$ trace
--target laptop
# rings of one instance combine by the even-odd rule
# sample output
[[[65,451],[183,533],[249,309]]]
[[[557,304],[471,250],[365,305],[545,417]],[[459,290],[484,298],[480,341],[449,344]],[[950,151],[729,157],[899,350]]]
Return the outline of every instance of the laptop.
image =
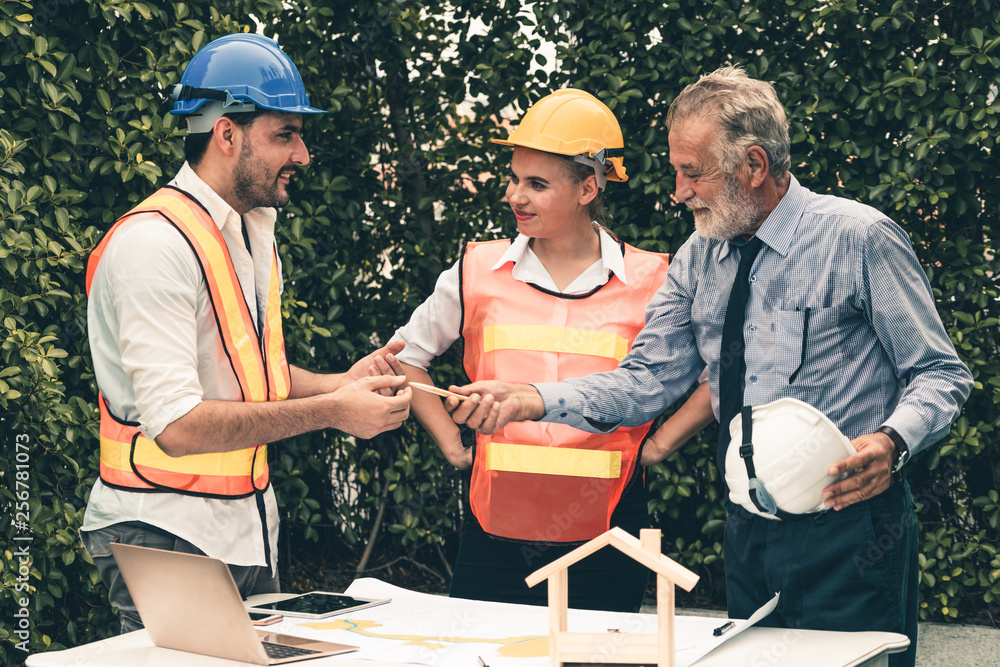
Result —
[[[261,665],[276,665],[354,651],[359,647],[255,630],[227,565],[216,558],[122,544],[111,544],[111,548],[128,590],[153,643],[159,647]]]

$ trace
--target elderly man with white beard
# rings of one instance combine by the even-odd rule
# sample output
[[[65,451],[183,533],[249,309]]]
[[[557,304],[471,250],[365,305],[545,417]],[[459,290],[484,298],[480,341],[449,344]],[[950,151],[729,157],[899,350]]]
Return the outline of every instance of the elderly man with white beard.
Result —
[[[821,466],[821,472],[842,479],[816,489],[818,504],[814,511],[791,514],[767,508],[762,494],[751,494],[753,505],[729,492],[724,545],[729,617],[745,619],[780,590],[779,606],[764,624],[780,627],[849,631],[876,630],[904,633],[912,640],[908,652],[890,656],[890,665],[914,665],[917,625],[917,535],[914,505],[902,468],[911,456],[944,438],[971,390],[972,376],[958,356],[938,316],[928,282],[903,229],[879,211],[858,202],[809,192],[791,175],[787,117],[770,83],[750,79],[739,68],[725,67],[684,88],[668,111],[670,161],[676,170],[676,198],[694,211],[696,231],[676,254],[665,283],[647,308],[645,327],[617,370],[558,383],[527,385],[481,382],[452,389],[473,398],[447,401],[454,420],[488,434],[512,421],[538,419],[596,432],[647,422],[684,394],[707,364],[714,413],[721,423],[717,463],[722,472],[729,453],[741,468],[754,455],[748,427],[731,444],[729,422],[738,416],[748,423],[759,407],[797,398],[850,440],[857,453]],[[742,479],[756,481],[750,462]]]

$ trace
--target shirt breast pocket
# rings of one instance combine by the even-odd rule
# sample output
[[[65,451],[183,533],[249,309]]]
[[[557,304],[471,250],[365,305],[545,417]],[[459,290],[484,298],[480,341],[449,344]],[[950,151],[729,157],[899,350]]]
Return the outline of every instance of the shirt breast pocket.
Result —
[[[831,374],[840,368],[844,359],[844,343],[851,320],[859,314],[847,304],[821,308],[803,306],[777,311],[777,326],[775,346],[776,354],[775,364],[779,380],[791,384],[803,386],[828,382]]]

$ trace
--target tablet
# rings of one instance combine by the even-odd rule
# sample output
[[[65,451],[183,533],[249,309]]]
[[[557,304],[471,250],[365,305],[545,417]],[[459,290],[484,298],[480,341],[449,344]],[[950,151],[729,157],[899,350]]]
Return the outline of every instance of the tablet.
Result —
[[[391,599],[379,599],[363,598],[342,594],[317,591],[297,595],[281,601],[253,605],[247,607],[248,611],[257,612],[263,612],[308,618],[322,618],[337,614],[351,612],[387,603]]]

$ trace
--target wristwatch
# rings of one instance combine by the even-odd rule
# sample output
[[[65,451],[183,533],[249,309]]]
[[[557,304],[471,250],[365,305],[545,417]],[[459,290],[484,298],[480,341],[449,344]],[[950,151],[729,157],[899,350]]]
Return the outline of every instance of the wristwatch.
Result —
[[[888,426],[881,426],[876,431],[887,435],[892,441],[896,451],[892,472],[895,473],[900,471],[904,464],[908,461],[910,453],[907,445],[904,439],[892,428]]]

